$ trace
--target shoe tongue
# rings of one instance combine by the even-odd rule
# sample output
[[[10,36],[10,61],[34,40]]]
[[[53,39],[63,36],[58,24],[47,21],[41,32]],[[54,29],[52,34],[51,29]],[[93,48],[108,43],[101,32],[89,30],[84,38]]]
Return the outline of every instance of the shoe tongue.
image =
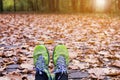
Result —
[[[67,67],[65,62],[65,58],[62,56],[60,56],[57,61],[57,63],[55,73],[64,73],[65,72],[66,74],[67,70]]]
[[[36,66],[37,72],[38,70],[41,75],[43,70],[43,73],[45,68],[46,68],[45,63],[43,56],[39,56],[39,57],[36,63]]]
[[[65,58],[62,56],[61,55],[58,59],[57,64],[60,65],[66,65]]]

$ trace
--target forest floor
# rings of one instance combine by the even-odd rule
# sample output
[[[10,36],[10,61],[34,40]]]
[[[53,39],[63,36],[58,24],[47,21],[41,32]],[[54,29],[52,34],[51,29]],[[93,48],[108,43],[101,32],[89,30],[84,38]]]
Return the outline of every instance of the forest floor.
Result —
[[[54,66],[52,62],[52,56],[53,50],[56,45],[61,43],[66,45],[68,49],[70,58],[70,62],[68,67],[69,71],[69,80],[120,80],[120,21],[119,17],[110,17],[107,15],[85,15],[79,14],[81,15],[75,14],[76,15],[70,14],[0,14],[0,80],[34,80],[35,71],[33,63],[33,52],[35,45],[40,44],[45,44],[49,51],[51,60],[49,66],[50,72],[54,72]]]

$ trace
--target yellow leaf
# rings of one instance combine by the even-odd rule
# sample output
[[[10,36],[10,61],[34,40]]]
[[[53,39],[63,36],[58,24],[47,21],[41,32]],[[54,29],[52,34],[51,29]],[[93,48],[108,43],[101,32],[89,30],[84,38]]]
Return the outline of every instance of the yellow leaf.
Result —
[[[50,44],[54,43],[54,40],[45,40],[44,44],[45,43],[46,44]]]

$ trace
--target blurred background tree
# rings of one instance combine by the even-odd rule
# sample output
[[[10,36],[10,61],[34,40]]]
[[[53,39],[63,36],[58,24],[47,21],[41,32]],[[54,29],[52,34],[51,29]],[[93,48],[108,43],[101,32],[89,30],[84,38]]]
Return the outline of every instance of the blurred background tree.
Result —
[[[3,0],[0,0],[0,12],[4,11],[3,10]]]
[[[18,12],[39,12],[41,13],[46,12],[44,13],[48,12],[46,13],[50,12],[53,13],[57,12],[62,13],[97,13],[95,12],[99,13],[97,12],[102,13],[100,12],[105,13],[111,13],[109,14],[114,13],[112,14],[117,13],[119,14],[120,12],[120,0],[0,0],[0,12],[13,12],[11,11]]]

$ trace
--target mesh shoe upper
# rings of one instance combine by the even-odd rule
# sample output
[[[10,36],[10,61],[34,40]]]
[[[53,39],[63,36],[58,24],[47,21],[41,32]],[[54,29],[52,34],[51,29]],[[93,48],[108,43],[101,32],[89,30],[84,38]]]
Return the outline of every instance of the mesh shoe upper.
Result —
[[[39,74],[42,74],[42,70],[44,73],[46,69],[47,69],[49,68],[45,65],[45,61],[43,56],[42,55],[40,56],[39,57],[36,63],[36,70],[39,71]]]
[[[65,45],[57,45],[54,50],[53,55],[53,61],[55,66],[56,66],[58,58],[61,56],[63,56],[67,65],[68,65],[69,61],[69,56],[68,51]]]
[[[67,67],[65,59],[63,56],[60,56],[57,61],[55,72],[56,73],[66,73],[67,71]]]
[[[48,75],[48,80],[51,80],[51,76],[48,70],[49,58],[49,54],[47,48],[43,45],[37,45],[34,50],[34,52],[33,56],[34,62],[36,69],[37,73],[38,71],[41,76],[42,72],[46,73],[47,77]]]
[[[48,51],[44,45],[38,45],[36,46],[35,47],[33,56],[34,62],[35,65],[37,61],[39,56],[42,55],[43,56],[45,60],[45,64],[48,65],[49,63],[49,55]]]
[[[53,60],[55,67],[55,73],[63,72],[61,73],[66,72],[67,72],[67,68],[69,61],[69,56],[68,51],[65,45],[57,45],[54,50],[53,55]]]

